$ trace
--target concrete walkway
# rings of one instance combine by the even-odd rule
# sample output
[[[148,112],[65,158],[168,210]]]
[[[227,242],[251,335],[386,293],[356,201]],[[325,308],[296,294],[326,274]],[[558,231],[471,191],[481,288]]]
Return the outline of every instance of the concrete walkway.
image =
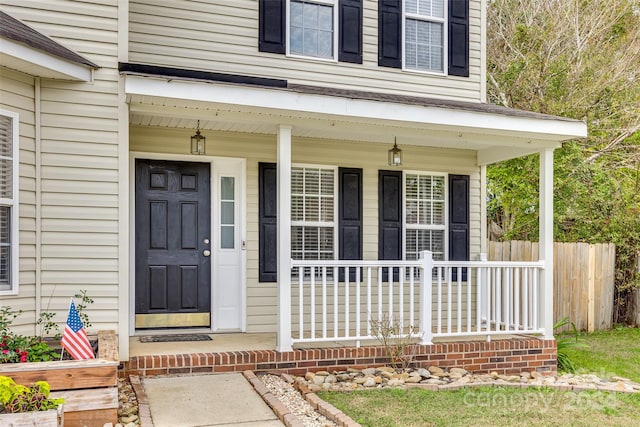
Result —
[[[227,374],[206,374],[194,376],[146,377],[141,379],[142,386],[147,397],[154,427],[203,427],[207,426],[280,427],[284,425],[258,394],[241,373],[229,373]]]

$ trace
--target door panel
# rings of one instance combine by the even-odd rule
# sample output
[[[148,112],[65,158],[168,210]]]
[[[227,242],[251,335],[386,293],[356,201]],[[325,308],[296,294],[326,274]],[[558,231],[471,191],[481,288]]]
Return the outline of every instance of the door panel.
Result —
[[[136,233],[135,300],[136,328],[184,327],[189,326],[210,326],[211,292],[211,258],[205,255],[205,250],[211,249],[207,242],[211,237],[210,214],[211,210],[210,193],[210,164],[206,163],[140,160],[136,161],[136,212],[135,223]]]

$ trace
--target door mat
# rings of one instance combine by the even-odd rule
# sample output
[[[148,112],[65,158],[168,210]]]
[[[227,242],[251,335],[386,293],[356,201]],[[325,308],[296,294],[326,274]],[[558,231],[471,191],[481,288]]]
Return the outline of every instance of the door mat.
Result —
[[[176,334],[174,335],[156,335],[140,336],[140,343],[166,342],[174,342],[197,341],[209,341],[213,339],[207,334]]]

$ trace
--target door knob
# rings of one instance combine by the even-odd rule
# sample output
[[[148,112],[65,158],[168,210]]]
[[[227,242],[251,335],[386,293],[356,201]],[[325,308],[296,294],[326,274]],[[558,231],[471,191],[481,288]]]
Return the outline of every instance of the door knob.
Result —
[[[212,253],[208,250],[204,250],[203,253],[203,254],[205,257],[209,257],[211,254]]]

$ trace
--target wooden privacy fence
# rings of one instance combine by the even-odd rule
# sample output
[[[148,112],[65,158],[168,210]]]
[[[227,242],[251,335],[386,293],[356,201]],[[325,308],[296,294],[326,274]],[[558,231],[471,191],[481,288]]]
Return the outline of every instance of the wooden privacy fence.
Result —
[[[589,331],[608,329],[612,327],[613,312],[615,253],[615,244],[560,243],[556,242],[554,246],[554,323],[567,316],[579,329]],[[488,261],[538,261],[538,242],[518,241],[496,242],[490,241],[488,245]]]

